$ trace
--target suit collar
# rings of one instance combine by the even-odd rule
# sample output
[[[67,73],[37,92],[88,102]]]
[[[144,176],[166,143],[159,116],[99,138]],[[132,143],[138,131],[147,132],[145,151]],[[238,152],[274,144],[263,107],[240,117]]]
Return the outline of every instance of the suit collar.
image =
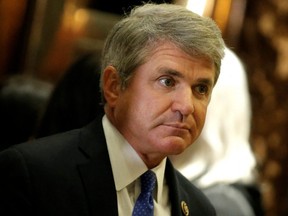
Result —
[[[194,214],[189,214],[189,208],[188,204],[191,204],[191,198],[192,194],[188,194],[187,190],[186,189],[184,184],[183,186],[183,180],[178,179],[180,178],[184,178],[173,166],[170,160],[168,159],[167,158],[165,176],[169,189],[169,194],[171,205],[171,215],[173,216],[177,216],[184,215],[182,216],[188,215],[192,215]],[[196,208],[193,209],[197,209],[197,206]]]
[[[185,201],[186,199],[181,196],[178,189],[179,189],[179,182],[176,176],[175,170],[169,159],[167,159],[166,166],[165,176],[169,189],[169,194],[171,205],[172,216],[177,216],[182,215],[181,205],[181,201]]]
[[[87,159],[86,163],[81,164],[77,165],[83,182],[85,193],[86,191],[89,207],[90,207],[91,215],[118,215],[117,200],[117,196],[114,184],[113,176],[104,134],[102,126],[101,120],[96,120],[90,124],[82,129],[80,137],[80,141],[79,146],[80,150],[86,155]],[[96,193],[99,196],[95,196]]]

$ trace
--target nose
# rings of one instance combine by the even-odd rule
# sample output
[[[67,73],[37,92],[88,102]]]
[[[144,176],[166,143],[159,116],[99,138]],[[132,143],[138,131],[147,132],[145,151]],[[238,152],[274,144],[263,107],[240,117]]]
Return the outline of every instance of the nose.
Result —
[[[187,116],[193,113],[194,111],[194,104],[193,93],[191,88],[187,88],[179,90],[175,95],[174,95],[172,107],[172,111],[181,113],[182,116]]]

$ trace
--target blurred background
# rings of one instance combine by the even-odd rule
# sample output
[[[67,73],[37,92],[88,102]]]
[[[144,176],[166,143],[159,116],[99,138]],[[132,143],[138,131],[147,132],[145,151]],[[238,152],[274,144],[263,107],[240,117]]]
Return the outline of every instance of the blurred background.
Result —
[[[266,215],[271,216],[281,216],[288,215],[288,159],[287,155],[288,141],[288,27],[288,0],[282,0],[191,0],[166,1],[166,3],[182,4],[199,13],[213,18],[222,30],[223,36],[227,44],[240,58],[244,64],[247,72],[249,87],[252,103],[253,114],[252,118],[251,145],[257,159],[260,176],[260,181]],[[131,6],[141,4],[142,0],[8,0],[0,0],[0,82],[2,83],[12,75],[25,74],[55,85],[61,78],[70,65],[80,56],[92,52],[100,53],[106,36],[111,27],[129,10]],[[159,3],[164,1],[158,0],[152,2]]]

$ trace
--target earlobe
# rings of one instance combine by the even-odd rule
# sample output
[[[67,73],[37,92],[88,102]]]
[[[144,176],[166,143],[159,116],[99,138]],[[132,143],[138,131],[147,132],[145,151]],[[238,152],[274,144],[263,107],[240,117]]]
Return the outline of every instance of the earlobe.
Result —
[[[120,81],[118,71],[113,66],[109,66],[105,68],[103,72],[103,90],[106,101],[110,107],[114,107],[118,98],[119,93],[120,89]]]

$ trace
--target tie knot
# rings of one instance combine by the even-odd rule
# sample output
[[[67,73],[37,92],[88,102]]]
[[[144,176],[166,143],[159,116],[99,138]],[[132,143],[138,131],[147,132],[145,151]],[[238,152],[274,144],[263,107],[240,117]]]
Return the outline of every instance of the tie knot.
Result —
[[[145,192],[149,193],[150,192],[151,194],[155,186],[156,180],[156,176],[154,172],[150,170],[147,171],[143,174],[141,176],[141,192]]]

